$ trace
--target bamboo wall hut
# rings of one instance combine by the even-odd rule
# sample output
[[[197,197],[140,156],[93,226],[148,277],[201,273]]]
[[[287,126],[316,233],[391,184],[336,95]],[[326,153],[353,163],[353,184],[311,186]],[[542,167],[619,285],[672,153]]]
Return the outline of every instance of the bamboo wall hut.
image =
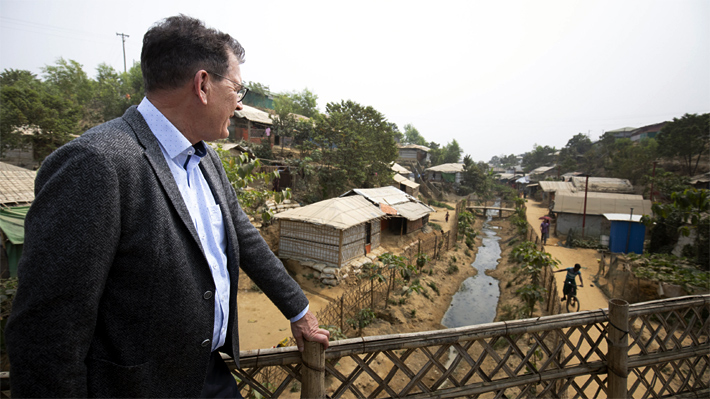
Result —
[[[387,187],[364,189],[353,189],[340,196],[345,197],[358,195],[363,197],[390,217],[382,223],[381,230],[388,229],[394,233],[402,235],[410,233],[419,230],[428,223],[430,213],[435,212],[435,210],[412,196],[392,186]]]
[[[380,246],[380,219],[387,215],[361,196],[329,199],[274,215],[275,219],[279,221],[279,233],[280,239],[278,253],[278,257],[312,261],[340,268],[352,259],[362,256]]]

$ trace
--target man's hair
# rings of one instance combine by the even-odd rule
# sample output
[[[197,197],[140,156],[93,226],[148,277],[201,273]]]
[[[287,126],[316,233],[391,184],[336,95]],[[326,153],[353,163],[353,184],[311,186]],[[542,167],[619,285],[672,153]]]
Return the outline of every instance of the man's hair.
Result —
[[[581,265],[578,263],[574,265],[574,268],[581,269]]]
[[[224,75],[229,65],[228,60],[228,51],[233,52],[240,64],[244,62],[244,50],[237,40],[227,34],[212,28],[207,28],[202,21],[182,14],[167,18],[154,24],[144,35],[141,56],[141,67],[146,92],[161,89],[173,89],[181,86],[191,79],[198,70],[203,69],[216,74]]]

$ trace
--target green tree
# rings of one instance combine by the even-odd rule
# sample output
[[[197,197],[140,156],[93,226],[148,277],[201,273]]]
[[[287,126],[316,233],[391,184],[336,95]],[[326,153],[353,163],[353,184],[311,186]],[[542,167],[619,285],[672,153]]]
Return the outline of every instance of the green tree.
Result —
[[[708,245],[708,229],[710,206],[710,190],[690,188],[680,192],[676,192],[671,195],[671,203],[667,204],[653,203],[652,208],[654,217],[644,217],[643,221],[651,227],[651,252],[665,252],[670,253],[679,236],[667,231],[669,225],[676,229],[679,235],[689,236],[691,231],[695,231],[696,243],[693,250],[697,262],[707,270],[710,266],[710,245]],[[672,242],[662,241],[654,242],[654,238],[659,232],[664,233],[658,237],[676,239]]]
[[[567,143],[565,147],[560,150],[557,162],[563,172],[579,170],[581,165],[583,164],[582,160],[592,147],[592,142],[586,135],[579,133],[571,138]]]
[[[404,127],[404,135],[403,144],[414,144],[423,146],[427,146],[427,142],[424,138],[414,126],[410,124],[406,124]]]
[[[524,154],[522,161],[522,166],[525,171],[528,172],[541,166],[547,166],[552,165],[555,161],[555,154],[556,150],[554,147],[542,146],[534,144],[533,151]]]
[[[35,158],[41,161],[54,150],[71,139],[71,135],[77,132],[79,119],[81,110],[76,103],[57,94],[53,94],[49,91],[44,83],[28,71],[14,70],[5,70],[0,75],[0,136],[2,136],[2,146],[0,146],[0,153],[7,149],[18,148],[28,144],[32,144]]]
[[[463,151],[457,141],[454,139],[444,147],[439,147],[439,145],[434,143],[430,143],[430,159],[433,166],[439,165],[447,163],[458,163],[461,158]],[[432,146],[431,144],[436,144]]]
[[[323,198],[329,198],[341,194],[348,189],[356,187],[378,187],[390,182],[393,173],[389,166],[397,158],[398,152],[391,127],[382,114],[369,106],[364,106],[349,100],[338,103],[327,103],[326,108],[327,117],[317,116],[314,136],[320,152],[318,156],[323,166],[319,173],[319,177]]]
[[[469,155],[464,156],[463,186],[468,187],[480,197],[483,198],[490,194],[493,181],[492,179],[492,175],[488,173],[489,171],[488,165],[484,162],[475,163]]]
[[[317,106],[317,96],[306,88],[300,92],[293,92],[281,93],[274,96],[274,108],[279,117],[284,117],[289,114],[296,114],[312,118],[319,114]]]
[[[678,157],[682,159],[684,168],[688,176],[693,176],[696,172],[702,155],[708,153],[708,147],[710,144],[710,113],[700,115],[696,114],[686,114],[680,118],[674,118],[673,121],[664,126],[657,137],[659,148],[659,154],[664,157],[671,158]]]
[[[653,160],[657,158],[658,144],[653,138],[645,138],[636,144],[627,138],[616,140],[613,147],[614,149],[610,154],[610,159],[606,166],[608,173],[611,177],[624,178],[629,179],[632,184],[637,184],[646,173],[652,169]]]

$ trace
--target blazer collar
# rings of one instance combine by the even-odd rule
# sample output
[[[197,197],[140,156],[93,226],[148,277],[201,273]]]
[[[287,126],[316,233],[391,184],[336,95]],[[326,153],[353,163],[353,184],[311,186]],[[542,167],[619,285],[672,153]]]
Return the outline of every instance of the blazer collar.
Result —
[[[133,130],[136,136],[137,141],[144,149],[144,154],[154,171],[160,183],[167,194],[173,206],[193,238],[197,244],[204,253],[199,237],[183,199],[168,165],[164,157],[158,141],[151,131],[140,112],[138,111],[136,106],[132,106],[124,113],[123,118]],[[208,182],[211,186],[212,184],[208,178]]]

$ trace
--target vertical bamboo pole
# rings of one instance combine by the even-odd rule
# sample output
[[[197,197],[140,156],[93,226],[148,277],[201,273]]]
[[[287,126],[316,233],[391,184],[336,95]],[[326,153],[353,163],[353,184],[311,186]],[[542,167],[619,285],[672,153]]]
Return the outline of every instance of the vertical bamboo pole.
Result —
[[[614,298],[609,301],[609,324],[607,328],[609,337],[608,348],[608,397],[611,399],[627,399],[628,359],[628,313],[629,303],[623,300]]]
[[[437,242],[438,238],[435,234],[434,238],[435,240],[434,251],[434,258],[432,259],[437,259],[437,247],[438,249]]]
[[[322,344],[315,342],[305,341],[305,347],[302,356],[303,365],[302,370],[302,383],[301,398],[325,398],[325,351]]]
[[[345,333],[343,321],[344,315],[344,295],[346,294],[343,294],[340,298],[340,329],[343,334]]]

